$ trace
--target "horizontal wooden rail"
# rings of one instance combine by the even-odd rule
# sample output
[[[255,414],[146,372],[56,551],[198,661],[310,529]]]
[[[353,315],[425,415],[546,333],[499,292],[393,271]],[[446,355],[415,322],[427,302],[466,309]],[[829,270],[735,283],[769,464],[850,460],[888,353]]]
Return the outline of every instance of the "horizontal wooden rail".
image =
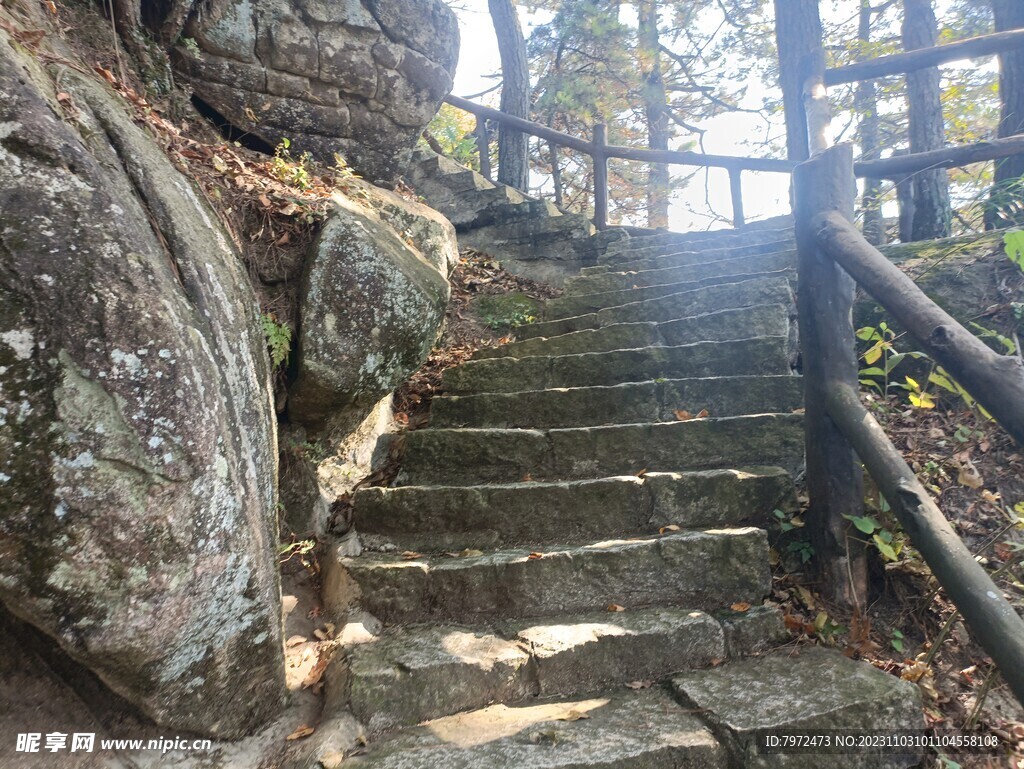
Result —
[[[996,353],[937,305],[905,274],[863,238],[852,223],[836,212],[818,214],[812,222],[820,247],[841,266],[921,344],[927,352],[955,378],[1006,430],[1018,444],[1024,446],[1024,366],[1020,358]]]
[[[826,70],[825,85],[830,86],[910,72],[955,61],[992,55],[1024,46],[1024,28],[971,38],[939,46],[918,49],[908,52],[879,57],[862,62]]]
[[[717,155],[684,151],[643,149],[610,144],[599,145],[531,121],[509,115],[501,111],[481,105],[450,94],[445,101],[460,109],[535,136],[565,148],[575,150],[594,157],[615,158],[651,163],[725,168],[730,170],[790,173],[796,164],[792,161],[767,158],[753,158]]]
[[[952,528],[881,427],[863,406],[855,389],[847,384],[833,381],[827,389],[827,407],[829,416],[851,443],[912,542],[966,621],[978,643],[993,659],[1018,700],[1024,704],[1024,622]]]
[[[939,168],[955,168],[974,163],[998,159],[1024,153],[1024,133],[1013,136],[966,145],[872,161],[860,161],[854,164],[855,175],[861,178],[884,179],[898,179],[923,170]]]

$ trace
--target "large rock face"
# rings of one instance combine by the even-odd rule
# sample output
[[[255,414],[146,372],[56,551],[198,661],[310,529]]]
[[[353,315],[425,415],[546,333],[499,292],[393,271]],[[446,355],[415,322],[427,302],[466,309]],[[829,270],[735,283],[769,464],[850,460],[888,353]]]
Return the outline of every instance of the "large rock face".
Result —
[[[113,94],[67,67],[59,67],[60,84],[4,32],[0,30],[0,598],[12,612],[52,636],[65,651],[160,724],[177,729],[230,737],[251,730],[278,710],[284,689],[280,596],[275,554],[276,444],[266,356],[254,297],[236,257],[216,221],[148,135],[134,125]]]
[[[306,269],[301,298],[298,378],[289,395],[289,417],[317,430],[330,420],[334,430],[350,431],[366,416],[370,408],[420,366],[439,337],[450,292],[447,277],[458,255],[453,227],[444,218],[424,206],[404,200],[391,193],[363,185],[363,203],[355,196],[337,196]]]
[[[196,94],[235,125],[274,144],[288,137],[300,153],[305,150],[329,162],[333,152],[340,152],[350,164],[372,181],[390,181],[402,172],[415,141],[450,90],[458,56],[459,36],[456,18],[442,0],[212,0],[193,13],[185,29],[185,39],[195,40],[196,46],[183,43],[176,48],[176,67],[187,76]]]

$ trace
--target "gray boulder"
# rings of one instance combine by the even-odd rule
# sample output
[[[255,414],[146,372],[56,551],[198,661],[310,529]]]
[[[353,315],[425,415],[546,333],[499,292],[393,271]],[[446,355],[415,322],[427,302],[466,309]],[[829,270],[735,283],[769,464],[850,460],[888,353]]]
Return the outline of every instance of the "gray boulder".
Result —
[[[163,727],[218,736],[238,736],[266,722],[281,707],[284,691],[280,593],[276,557],[276,445],[266,352],[254,297],[237,257],[211,212],[109,90],[69,67],[54,65],[51,73],[0,29],[0,599],[12,612],[54,638],[63,650]]]
[[[319,433],[329,420],[332,432],[351,432],[377,403],[423,363],[441,332],[450,290],[447,278],[457,256],[454,228],[443,217],[426,207],[364,184],[359,194],[338,195],[307,264],[300,299],[301,328],[298,343],[298,377],[289,395],[289,417]]]
[[[275,145],[286,137],[296,149],[330,162],[333,152],[340,152],[350,164],[372,181],[392,181],[403,171],[413,145],[451,88],[458,56],[459,34],[456,17],[442,0],[213,0],[192,13],[174,57],[176,69],[186,76],[198,96],[238,127]]]

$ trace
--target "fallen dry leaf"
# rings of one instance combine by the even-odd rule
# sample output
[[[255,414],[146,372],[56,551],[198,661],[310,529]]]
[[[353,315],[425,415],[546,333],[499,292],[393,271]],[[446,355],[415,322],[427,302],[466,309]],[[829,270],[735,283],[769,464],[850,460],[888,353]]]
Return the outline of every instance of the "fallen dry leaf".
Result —
[[[605,609],[609,612],[625,612],[625,607],[614,603],[610,603]]]
[[[476,549],[466,548],[458,553],[459,557],[474,557],[483,556],[483,551]]]
[[[677,420],[682,421],[687,421],[693,418],[692,414],[686,410],[675,410],[673,412]]]
[[[302,688],[309,688],[320,682],[322,676],[334,655],[337,646],[331,645],[324,645],[319,647],[317,660],[304,679],[302,683]]]
[[[740,612],[746,612],[750,610],[752,604],[745,602],[738,602],[730,605],[730,607],[733,611]]]
[[[528,560],[536,560],[544,558],[544,553],[538,552],[531,552],[528,556]]]
[[[300,635],[295,635],[287,638],[285,645],[288,649],[299,645],[306,642],[307,640],[304,636]]]
[[[314,727],[303,725],[298,728],[286,737],[286,741],[293,741],[307,737],[314,733]]]
[[[659,534],[664,534],[667,532],[676,532],[680,531],[680,527],[674,524],[670,524],[659,528]]]
[[[419,553],[414,551],[403,551],[400,556],[405,560],[413,560],[421,558],[423,556]]]

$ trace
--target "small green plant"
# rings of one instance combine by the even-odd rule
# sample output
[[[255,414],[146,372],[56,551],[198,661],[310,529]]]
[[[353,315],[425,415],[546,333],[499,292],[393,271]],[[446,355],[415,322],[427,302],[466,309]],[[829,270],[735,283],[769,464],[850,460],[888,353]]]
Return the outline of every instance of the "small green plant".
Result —
[[[297,158],[293,157],[290,151],[291,141],[285,137],[276,146],[272,164],[272,172],[279,180],[302,191],[308,190],[311,186],[311,179],[308,168],[311,158],[309,153],[305,152]]]
[[[279,563],[283,564],[289,561],[293,558],[298,558],[304,568],[315,573],[319,570],[316,561],[316,552],[317,540],[312,538],[279,545],[278,550]]]
[[[478,300],[476,309],[483,323],[492,329],[513,328],[536,321],[538,301],[524,294],[511,293],[503,295],[483,296]]]
[[[292,330],[288,325],[279,323],[272,314],[263,314],[262,319],[262,327],[270,354],[272,366],[275,369],[287,362],[290,355],[292,336]]]
[[[904,649],[904,635],[899,629],[894,629],[891,634],[890,644],[895,651],[902,653]]]
[[[864,327],[856,331],[857,338],[870,344],[865,352],[860,356],[866,365],[858,371],[860,384],[875,389],[883,396],[887,395],[891,387],[896,386],[891,380],[892,373],[897,366],[908,357],[918,358],[924,357],[923,353],[914,351],[902,353],[895,348],[896,334],[885,322],[880,322],[877,327]],[[877,379],[883,380],[880,385]]]
[[[897,537],[893,532],[885,528],[874,518],[870,516],[857,516],[845,515],[844,517],[851,521],[856,529],[871,538],[870,540],[882,555],[885,560],[894,562],[899,560],[899,554],[904,544],[901,537]]]
[[[776,526],[781,533],[787,536],[783,551],[796,559],[799,564],[806,564],[814,555],[814,549],[805,533],[801,531],[805,525],[803,520],[798,513],[788,513],[780,509],[774,509],[773,514]]]
[[[816,632],[823,641],[832,642],[835,637],[846,633],[848,629],[831,619],[826,612],[820,611],[817,615],[813,623]]]
[[[307,460],[314,464],[319,464],[325,460],[330,454],[329,449],[319,441],[307,441],[299,443],[292,443],[289,447],[294,456]]]

